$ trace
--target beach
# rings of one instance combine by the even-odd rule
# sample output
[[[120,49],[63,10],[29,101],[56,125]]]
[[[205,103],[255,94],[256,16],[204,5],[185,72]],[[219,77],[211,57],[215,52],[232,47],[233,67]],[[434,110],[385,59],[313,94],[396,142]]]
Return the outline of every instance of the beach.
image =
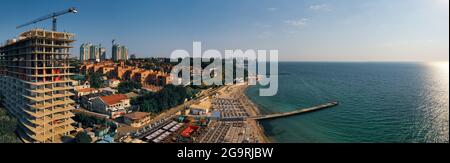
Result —
[[[239,85],[233,86],[237,91],[237,95],[242,105],[249,115],[251,117],[256,117],[261,115],[261,110],[247,97],[246,92],[249,87],[251,87],[247,84],[243,84],[245,85]],[[253,119],[249,118],[248,117],[247,121],[249,125],[251,125],[257,135],[257,136],[261,143],[268,143],[273,142],[265,135],[263,126],[259,124],[259,122]]]

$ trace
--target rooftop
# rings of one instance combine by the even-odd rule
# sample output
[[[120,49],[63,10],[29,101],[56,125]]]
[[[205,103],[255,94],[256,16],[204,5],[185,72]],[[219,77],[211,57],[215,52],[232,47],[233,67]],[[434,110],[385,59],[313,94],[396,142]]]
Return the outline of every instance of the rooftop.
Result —
[[[133,92],[128,93],[124,94],[129,98],[131,99],[132,98],[138,97],[139,95]]]
[[[93,93],[95,94],[91,94],[84,96],[82,96],[82,98],[89,99],[97,98],[98,97],[104,96],[107,94],[101,93]]]
[[[129,119],[136,120],[142,119],[149,116],[151,114],[144,112],[135,112],[131,113],[124,115],[124,117]]]
[[[100,97],[101,100],[108,105],[113,105],[119,103],[123,100],[128,99],[128,97],[122,94],[114,94],[116,95],[104,96]]]
[[[107,87],[105,88],[101,88],[102,91],[117,92],[117,90],[115,89],[109,88],[111,87]]]
[[[93,88],[82,88],[84,89],[75,90],[78,92],[91,92],[97,90]]]
[[[72,40],[75,35],[71,33],[63,32],[51,31],[43,29],[32,29],[21,33],[17,38],[13,38],[8,40],[4,43],[0,43],[0,48],[6,47],[13,44],[26,40],[37,37],[42,38],[51,39],[55,39],[64,40],[68,42],[72,42],[75,40]]]

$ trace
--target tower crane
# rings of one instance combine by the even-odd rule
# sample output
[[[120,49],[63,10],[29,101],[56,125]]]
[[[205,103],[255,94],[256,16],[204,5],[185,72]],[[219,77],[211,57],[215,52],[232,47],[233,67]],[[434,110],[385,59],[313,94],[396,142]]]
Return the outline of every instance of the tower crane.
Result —
[[[16,29],[17,29],[33,24],[49,19],[52,19],[52,31],[56,31],[57,29],[57,21],[58,17],[69,13],[76,13],[79,11],[75,10],[77,9],[73,7],[62,11],[56,12],[50,14],[37,19],[29,22],[22,25],[17,26]]]

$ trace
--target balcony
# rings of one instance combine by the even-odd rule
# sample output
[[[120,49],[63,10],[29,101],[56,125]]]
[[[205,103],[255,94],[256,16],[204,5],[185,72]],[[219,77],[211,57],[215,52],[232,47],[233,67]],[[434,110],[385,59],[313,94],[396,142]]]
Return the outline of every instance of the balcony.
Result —
[[[27,90],[34,93],[45,93],[55,91],[73,90],[74,88],[70,86],[57,86],[59,87],[54,87],[50,89],[51,88],[43,88],[27,89]]]
[[[39,96],[35,96],[35,97],[23,95],[22,96],[30,100],[38,102],[43,101],[44,101],[52,99],[57,98],[67,97],[74,96],[74,94],[69,92],[65,93],[67,94],[55,94],[51,95]]]
[[[41,111],[35,110],[23,109],[24,112],[31,116],[36,118],[40,118],[46,116],[56,113],[65,112],[70,111],[74,109],[73,106],[70,106],[66,107],[56,107],[50,110],[51,109],[46,109]]]
[[[55,74],[48,74],[34,75],[30,75],[33,77],[52,77],[67,76],[72,76],[76,74],[73,73],[59,73]]]
[[[65,126],[63,127],[59,127],[55,128],[53,132],[49,131],[47,131],[43,133],[39,133],[25,132],[26,136],[36,141],[41,142],[48,143],[50,138],[59,136],[60,135],[74,130],[76,129],[72,126]],[[57,141],[59,140],[55,140],[53,141]]]
[[[47,124],[45,126],[39,125],[35,125],[31,123],[31,122],[27,120],[21,119],[20,122],[21,122],[20,124],[27,129],[27,131],[31,132],[35,134],[40,134],[44,132],[48,132],[53,129],[58,127],[65,126],[71,126],[71,124],[75,123],[75,121],[71,119],[66,119],[64,122],[56,124],[51,125]]]
[[[53,121],[53,122],[58,120],[71,118],[75,116],[74,114],[70,112],[65,112],[67,113],[59,113],[48,116],[48,115],[40,119],[32,120],[28,120],[32,123],[38,125],[49,125],[47,124]],[[52,116],[54,117],[51,117]]]
[[[40,104],[35,104],[33,105],[27,104],[28,106],[33,108],[36,109],[46,109],[54,106],[61,105],[72,104],[76,102],[70,99],[66,99],[68,100],[56,101],[52,103]]]
[[[52,84],[63,83],[67,83],[75,81],[73,80],[72,80],[68,78],[66,79],[61,79],[57,81],[50,81],[52,80],[48,81],[40,80],[24,81],[25,83],[38,86],[41,85]]]

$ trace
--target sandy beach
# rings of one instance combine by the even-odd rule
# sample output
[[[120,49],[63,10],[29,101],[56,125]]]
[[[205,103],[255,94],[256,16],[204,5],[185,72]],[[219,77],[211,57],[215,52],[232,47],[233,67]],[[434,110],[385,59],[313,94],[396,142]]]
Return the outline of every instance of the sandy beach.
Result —
[[[240,100],[242,104],[245,109],[249,113],[250,117],[256,117],[261,115],[261,112],[257,105],[252,102],[246,95],[246,91],[250,86],[246,84],[245,85],[241,85],[235,86],[238,91],[237,92],[237,96],[238,94]],[[257,121],[252,119],[247,119],[248,122],[255,130],[261,143],[271,143],[270,139],[265,135],[264,129],[262,125]]]

